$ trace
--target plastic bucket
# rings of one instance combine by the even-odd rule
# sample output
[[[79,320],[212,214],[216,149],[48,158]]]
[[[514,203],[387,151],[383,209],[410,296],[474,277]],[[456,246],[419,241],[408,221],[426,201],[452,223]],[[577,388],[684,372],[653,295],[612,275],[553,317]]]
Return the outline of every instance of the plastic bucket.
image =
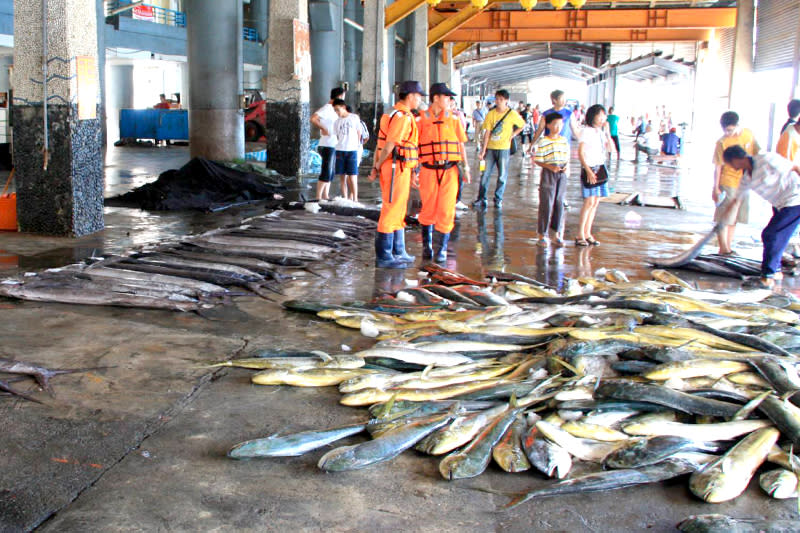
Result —
[[[0,230],[11,231],[18,231],[16,205],[17,201],[15,193],[0,195]]]

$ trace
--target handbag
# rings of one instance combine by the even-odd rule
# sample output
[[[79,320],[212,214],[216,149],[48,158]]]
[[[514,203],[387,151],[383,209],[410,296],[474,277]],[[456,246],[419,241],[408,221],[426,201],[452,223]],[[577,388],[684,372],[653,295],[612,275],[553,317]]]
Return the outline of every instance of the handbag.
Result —
[[[509,155],[514,155],[518,150],[518,136],[513,136],[515,137],[512,137],[510,146],[509,151]]]
[[[603,164],[592,167],[591,168],[596,176],[596,183],[589,183],[587,178],[587,174],[585,168],[581,167],[581,183],[584,188],[593,188],[598,187],[604,184],[608,181],[608,175],[607,170],[604,164]]]

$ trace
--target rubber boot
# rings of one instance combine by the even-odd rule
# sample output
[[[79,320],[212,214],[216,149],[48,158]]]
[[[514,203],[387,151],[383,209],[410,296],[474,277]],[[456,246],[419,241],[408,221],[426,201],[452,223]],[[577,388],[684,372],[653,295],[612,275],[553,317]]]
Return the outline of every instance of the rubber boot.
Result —
[[[447,257],[447,249],[450,237],[450,233],[441,233],[437,231],[436,234],[437,247],[437,251],[434,260],[438,263],[442,263],[446,261]]]
[[[401,229],[394,231],[393,237],[394,236],[392,252],[396,260],[407,262],[414,262],[415,257],[410,255],[406,252],[404,230]]]
[[[433,225],[422,225],[422,254],[423,260],[429,260],[433,259],[433,248],[432,244],[433,238]]]
[[[375,251],[376,257],[375,266],[378,268],[406,268],[406,263],[395,259],[392,253],[394,237],[394,233],[386,233],[376,232],[375,243]]]

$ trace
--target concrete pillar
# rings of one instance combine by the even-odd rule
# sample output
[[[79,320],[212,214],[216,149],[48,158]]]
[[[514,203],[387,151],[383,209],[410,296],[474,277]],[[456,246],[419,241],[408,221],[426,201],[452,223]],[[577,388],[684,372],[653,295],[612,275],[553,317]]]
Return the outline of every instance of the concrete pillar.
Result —
[[[432,74],[431,78],[434,82],[441,83],[445,83],[450,86],[453,76],[452,43],[445,43],[436,47],[436,67],[435,78]],[[447,63],[444,63],[443,58],[445,53],[447,56]]]
[[[213,160],[231,160],[244,158],[244,115],[241,109],[241,101],[243,72],[242,48],[243,6],[239,0],[193,0],[187,4],[187,45],[190,81],[189,86],[190,97],[189,122],[190,149],[192,157],[202,157]]]
[[[733,59],[730,76],[728,105],[732,110],[737,106],[745,105],[750,96],[747,92],[747,80],[753,72],[753,55],[755,11],[754,0],[742,0],[737,3],[737,24],[735,30]]]
[[[18,223],[21,231],[77,237],[103,230],[103,169],[102,130],[98,97],[100,93],[98,62],[97,21],[95,0],[46,0],[46,38],[47,52],[43,54],[43,0],[17,0],[14,7],[14,155],[16,170]],[[48,60],[47,101],[44,96],[42,59],[44,54]],[[47,108],[47,131],[45,135],[44,104]]]
[[[260,74],[259,89],[264,89],[263,81],[266,77],[267,73],[268,43],[268,0],[251,0],[251,16],[253,20],[253,24],[259,35],[259,39],[262,45],[263,54],[262,55],[262,70]]]
[[[358,29],[354,24],[361,26],[363,19],[363,9],[358,2],[348,0],[344,7],[344,18],[351,22],[345,22],[343,26],[344,52],[344,79],[348,84],[350,89],[346,96],[346,100],[355,110],[358,100],[358,92],[356,89],[360,76],[361,70],[362,30]]]
[[[430,85],[429,68],[429,57],[427,45],[428,19],[428,7],[426,3],[412,14],[413,20],[411,42],[409,47],[411,63],[411,74],[409,78],[420,82],[424,88],[428,89]]]
[[[111,65],[109,71],[108,87],[106,103],[107,127],[107,137],[113,142],[119,139],[119,111],[122,109],[129,109],[134,107],[133,98],[133,91],[134,69],[133,65]]]
[[[343,78],[343,11],[342,0],[309,0],[309,12],[311,31],[312,76],[310,89],[311,93],[310,100],[311,108],[316,110],[328,101],[331,89],[340,85]]]
[[[384,28],[384,20],[385,0],[375,0],[365,4],[364,13],[362,57],[362,69],[360,91],[359,116],[367,125],[370,132],[370,139],[367,146],[370,150],[374,149],[377,137],[376,132],[380,119],[389,101],[390,86],[388,72],[389,68],[388,55],[388,33]]]
[[[308,7],[307,0],[270,0],[269,25],[269,35],[273,43],[281,43],[281,46],[270,46],[269,51],[266,96],[267,104],[266,134],[269,166],[284,175],[295,176],[306,171],[308,158],[310,126],[310,89],[308,80],[295,78],[293,19],[308,23]]]

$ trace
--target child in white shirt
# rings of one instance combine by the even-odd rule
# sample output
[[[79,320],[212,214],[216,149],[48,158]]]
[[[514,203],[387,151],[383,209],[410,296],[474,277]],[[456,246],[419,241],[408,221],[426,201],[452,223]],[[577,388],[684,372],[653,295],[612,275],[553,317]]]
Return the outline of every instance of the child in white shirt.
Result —
[[[339,117],[334,124],[333,129],[337,137],[335,175],[340,176],[342,192],[342,197],[358,202],[358,187],[357,182],[359,161],[360,163],[364,135],[361,121],[358,115],[349,112],[344,100],[338,99],[333,102],[333,107]]]

